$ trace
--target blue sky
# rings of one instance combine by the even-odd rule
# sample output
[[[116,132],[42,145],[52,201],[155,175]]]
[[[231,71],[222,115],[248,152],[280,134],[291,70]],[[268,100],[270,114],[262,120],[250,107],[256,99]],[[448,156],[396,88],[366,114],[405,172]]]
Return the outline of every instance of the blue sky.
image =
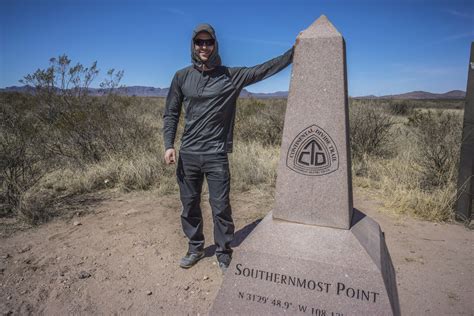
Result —
[[[252,66],[277,56],[293,45],[296,36],[322,14],[326,15],[346,39],[349,94],[353,96],[394,94],[417,90],[441,93],[457,89],[465,91],[470,47],[474,37],[474,1],[446,0],[442,1],[402,0],[398,1],[380,0],[240,0],[198,0],[190,1],[180,0],[132,1],[116,0],[0,0],[0,87],[20,85],[17,80],[39,68],[47,68],[50,58],[66,53],[74,62],[89,65],[96,60],[102,73],[111,68],[125,70],[122,84],[167,87],[175,71],[190,64],[190,43],[191,31],[199,22],[211,23],[216,29],[223,63],[230,66]],[[289,89],[290,67],[273,77],[249,87],[251,92],[270,92]]]

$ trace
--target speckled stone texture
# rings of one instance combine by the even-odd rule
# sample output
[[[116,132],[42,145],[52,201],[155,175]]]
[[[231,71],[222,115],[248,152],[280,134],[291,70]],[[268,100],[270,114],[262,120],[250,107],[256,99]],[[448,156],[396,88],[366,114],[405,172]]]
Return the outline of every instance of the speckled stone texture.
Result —
[[[369,315],[400,315],[400,310],[394,269],[383,235],[377,223],[352,207],[352,195],[348,138],[348,115],[344,43],[342,36],[323,15],[299,36],[299,42],[296,46],[277,183],[276,204],[273,212],[269,213],[234,253],[234,257],[210,312],[211,315],[309,315],[324,316]]]
[[[345,58],[345,46],[343,38],[325,16],[322,16],[307,29],[299,34],[295,51],[283,135],[276,187],[276,200],[273,213],[275,218],[301,223],[349,229],[352,213],[352,196],[349,146],[348,109]],[[316,142],[313,149],[309,143],[313,138]]]
[[[459,197],[456,202],[456,218],[460,220],[468,222],[473,219],[472,215],[474,190],[474,181],[472,176],[474,173],[474,92],[474,42],[471,42],[471,49],[466,93],[464,113],[464,117],[461,149],[459,166],[458,183],[458,195]]]
[[[211,309],[210,315],[332,315],[399,315],[399,304],[394,269],[378,224],[356,210],[355,222],[350,231],[319,226],[307,225],[272,219],[272,214],[267,215],[263,220],[235,253],[232,263],[225,275],[223,283]]]

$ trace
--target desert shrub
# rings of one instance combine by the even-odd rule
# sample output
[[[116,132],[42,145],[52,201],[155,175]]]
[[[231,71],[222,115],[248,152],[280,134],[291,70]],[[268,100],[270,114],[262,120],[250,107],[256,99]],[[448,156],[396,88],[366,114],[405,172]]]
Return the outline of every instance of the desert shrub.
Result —
[[[45,191],[35,191],[33,194],[30,190],[23,192],[20,197],[20,202],[16,208],[17,217],[31,224],[36,224],[40,223],[45,222],[52,217],[52,211],[51,209],[55,199],[51,192]]]
[[[429,111],[417,111],[409,117],[408,126],[412,127],[415,137],[415,141],[418,148],[418,152],[416,156],[416,162],[420,165],[423,178],[421,187],[425,189],[431,189],[434,187],[439,187],[455,181],[460,151],[462,128],[462,120],[460,115],[450,111]]]
[[[409,115],[413,110],[413,105],[410,101],[406,100],[391,100],[391,101],[388,105],[389,110],[392,115],[396,115],[405,116]]]
[[[390,115],[387,114],[380,108],[369,106],[351,106],[350,111],[350,137],[352,154],[355,160],[359,159],[365,155],[383,156],[389,152],[388,144],[390,143],[391,129],[395,122]]]
[[[283,124],[286,107],[286,100],[271,100],[261,101],[253,99],[247,100],[239,100],[237,107],[236,120],[236,125],[234,130],[236,141],[253,142],[258,142],[264,145],[280,145],[283,131]]]
[[[11,215],[20,202],[21,194],[37,182],[45,172],[44,167],[44,163],[46,159],[50,158],[40,144],[42,128],[37,122],[31,110],[31,98],[27,95],[23,95],[15,93],[6,95],[0,99],[0,181],[1,185],[0,198],[0,215]]]
[[[465,103],[464,99],[393,99],[389,98],[383,99],[354,99],[352,98],[349,100],[352,105],[375,106],[387,109],[389,113],[393,104],[398,103],[407,105],[409,109],[431,109],[446,110],[463,109]],[[407,114],[410,115],[411,111]]]
[[[50,60],[51,64],[47,69],[39,70],[24,77],[23,83],[34,87],[34,93],[30,95],[5,93],[0,96],[0,155],[1,161],[0,170],[1,190],[0,194],[1,214],[5,215],[15,213],[34,222],[40,222],[42,216],[47,217],[47,209],[55,199],[62,195],[61,191],[49,190],[40,180],[46,175],[56,175],[55,181],[63,183],[64,171],[72,169],[87,176],[94,164],[111,160],[132,160],[137,154],[146,152],[153,156],[156,151],[156,135],[160,126],[142,112],[136,110],[140,100],[136,98],[116,95],[115,90],[122,78],[123,72],[108,71],[106,79],[101,83],[101,95],[91,95],[90,85],[99,72],[95,62],[89,68],[77,63],[74,67],[65,55]],[[120,175],[123,180],[119,182],[128,188],[148,188],[154,172],[139,172],[123,163],[122,168],[128,171]],[[69,194],[81,194],[87,186],[98,189],[102,188],[104,179],[92,176],[88,177],[89,185],[75,186],[83,189],[70,190]]]
[[[108,155],[119,152],[130,152],[130,146],[136,146],[133,141],[146,139],[150,135],[148,127],[141,122],[133,110],[134,97],[119,96],[113,93],[123,76],[123,72],[108,71],[108,76],[101,84],[103,96],[91,96],[89,92],[89,86],[99,72],[95,62],[89,67],[85,67],[80,64],[73,66],[67,56],[59,56],[59,58],[52,58],[50,67],[25,76],[23,82],[35,87],[34,101],[37,107],[36,116],[40,124],[45,127],[43,132],[45,148],[52,154],[62,159],[73,160],[78,164],[85,164],[99,161]]]

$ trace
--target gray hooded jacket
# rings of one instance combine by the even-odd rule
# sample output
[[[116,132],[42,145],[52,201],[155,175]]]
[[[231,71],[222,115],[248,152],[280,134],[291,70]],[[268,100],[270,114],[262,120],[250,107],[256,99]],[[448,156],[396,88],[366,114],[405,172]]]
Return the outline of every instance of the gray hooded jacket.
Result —
[[[177,71],[173,79],[167,96],[163,129],[165,149],[173,148],[182,105],[184,106],[185,116],[185,126],[181,141],[180,152],[187,153],[203,154],[232,152],[233,142],[233,132],[237,98],[244,87],[265,79],[285,68],[292,62],[293,54],[293,47],[282,55],[254,67],[230,67],[222,66],[218,51],[218,45],[214,29],[209,24],[201,24],[194,30],[191,42],[191,53],[193,65]],[[207,31],[215,41],[214,50],[206,63],[207,68],[214,68],[207,71],[202,70],[203,63],[194,52],[194,37],[201,31]]]

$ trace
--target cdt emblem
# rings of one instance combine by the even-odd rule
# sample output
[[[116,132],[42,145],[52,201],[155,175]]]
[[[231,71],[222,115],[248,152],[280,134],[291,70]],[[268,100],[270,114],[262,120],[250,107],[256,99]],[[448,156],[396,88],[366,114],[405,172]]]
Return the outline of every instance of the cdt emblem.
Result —
[[[339,165],[339,159],[337,149],[335,144],[329,135],[321,128],[316,125],[311,125],[298,134],[292,142],[289,148],[286,161],[287,166],[294,171],[301,174],[312,176],[322,176],[333,172],[337,170]]]

